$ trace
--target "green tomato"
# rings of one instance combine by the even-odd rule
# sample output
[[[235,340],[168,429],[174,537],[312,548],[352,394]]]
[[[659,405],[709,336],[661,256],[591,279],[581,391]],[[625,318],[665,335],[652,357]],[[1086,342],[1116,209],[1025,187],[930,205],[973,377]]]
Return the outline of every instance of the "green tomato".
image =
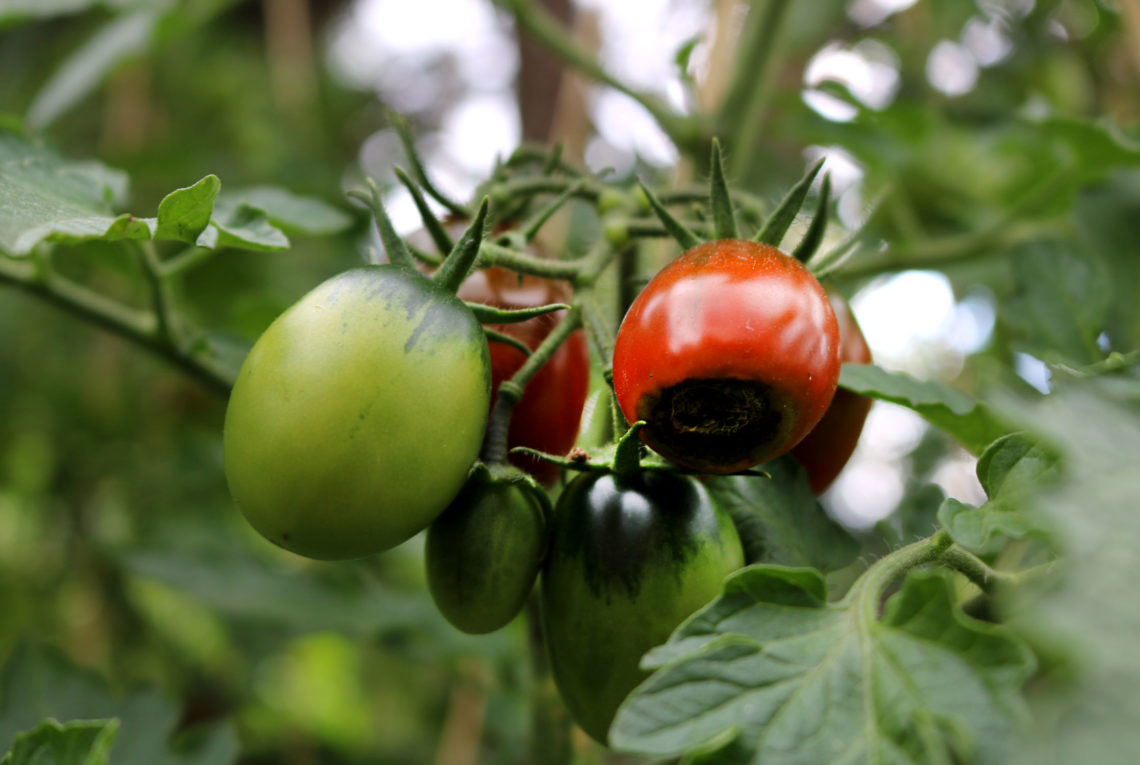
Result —
[[[473,473],[460,493],[428,529],[425,553],[427,577],[430,592],[440,612],[457,629],[470,634],[484,634],[503,627],[520,612],[533,588],[546,550],[549,501],[534,479],[520,473],[507,477],[494,477],[484,468]]]
[[[432,523],[459,491],[480,448],[489,408],[490,370],[486,339],[474,315],[461,301],[420,274],[392,265],[355,268],[323,282],[274,321],[254,346],[241,368],[226,411],[224,438],[225,470],[232,496],[251,525],[273,543],[304,556],[329,560],[356,558],[394,547]]]
[[[632,689],[648,676],[638,665],[646,651],[663,643],[681,622],[720,593],[724,577],[744,564],[742,545],[728,515],[715,503],[700,481],[674,473],[651,469],[624,478],[607,473],[585,473],[566,486],[555,507],[550,551],[542,576],[543,621],[554,678],[573,718],[591,736],[603,744],[617,708]]]

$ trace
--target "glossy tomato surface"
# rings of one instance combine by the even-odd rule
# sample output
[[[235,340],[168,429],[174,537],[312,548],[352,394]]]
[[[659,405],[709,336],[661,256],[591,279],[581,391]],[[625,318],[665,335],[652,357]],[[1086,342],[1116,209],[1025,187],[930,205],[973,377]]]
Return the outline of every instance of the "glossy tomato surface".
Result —
[[[459,492],[482,443],[490,393],[490,366],[482,329],[464,303],[410,269],[386,265],[353,269],[325,281],[276,319],[257,341],[242,366],[227,407],[224,431],[225,470],[232,496],[251,525],[273,543],[297,553],[318,559],[346,559],[372,554],[399,544],[430,524]]]
[[[607,473],[584,473],[566,485],[556,504],[549,556],[542,572],[542,619],[554,677],[571,716],[592,737],[604,743],[615,712],[629,692],[649,674],[638,667],[643,654],[663,642],[683,620],[719,594],[724,577],[744,564],[742,545],[728,515],[715,504],[704,486],[694,478],[667,471],[644,471],[626,479]]]
[[[841,388],[836,393],[824,416],[815,427],[791,452],[806,470],[813,492],[820,495],[833,483],[853,454],[872,403],[871,399]],[[836,293],[829,293],[829,299],[837,317],[840,333],[841,363],[870,363],[872,359],[868,344],[845,299]]]
[[[444,512],[429,526],[425,549],[426,572],[430,593],[441,614],[457,629],[470,634],[484,634],[503,627],[520,612],[533,588],[546,551],[548,506],[534,481],[518,473],[515,480],[496,479],[483,470],[477,470]]]
[[[822,286],[800,262],[772,247],[745,240],[729,239],[708,242],[686,251],[657,274],[635,300],[619,328],[613,359],[614,385],[620,407],[629,421],[646,420],[642,434],[646,443],[671,461],[694,470],[712,473],[737,472],[787,452],[819,422],[835,394],[840,368],[838,323]]]
[[[508,438],[508,447],[523,446],[556,455],[565,455],[575,443],[589,386],[589,356],[585,334],[580,330],[575,331],[527,385],[522,397],[513,410]],[[461,299],[507,309],[529,308],[547,304],[569,302],[572,296],[569,285],[562,281],[517,274],[505,268],[491,268],[472,272],[457,292]],[[534,350],[564,316],[559,312],[513,324],[491,325],[495,329],[520,340]],[[517,372],[527,358],[521,351],[507,344],[489,341],[492,372],[492,403],[501,383]],[[510,461],[549,487],[557,480],[560,471],[557,466],[523,455],[511,455]],[[410,243],[423,250],[434,248],[424,230],[409,236]],[[462,234],[468,222],[452,220],[445,225],[454,240]],[[540,257],[550,257],[542,249],[532,246],[529,253]]]

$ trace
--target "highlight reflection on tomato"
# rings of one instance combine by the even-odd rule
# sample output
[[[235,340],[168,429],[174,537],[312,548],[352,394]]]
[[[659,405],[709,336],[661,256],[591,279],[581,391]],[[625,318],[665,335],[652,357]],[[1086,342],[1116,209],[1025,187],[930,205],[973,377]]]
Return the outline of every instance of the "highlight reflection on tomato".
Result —
[[[813,493],[821,494],[833,483],[853,454],[872,403],[871,399],[844,389],[838,389],[825,415],[816,426],[791,452],[806,470]],[[838,321],[840,337],[840,356],[843,363],[871,363],[871,353],[864,336],[855,319],[846,300],[838,294],[830,293],[829,298]]]
[[[614,384],[618,402],[627,419],[647,421],[642,437],[652,448],[679,465],[704,473],[738,472],[787,452],[819,422],[835,394],[840,367],[838,321],[823,289],[801,262],[769,246],[737,238],[704,243],[683,253],[654,277],[633,303],[618,332],[613,359]]]

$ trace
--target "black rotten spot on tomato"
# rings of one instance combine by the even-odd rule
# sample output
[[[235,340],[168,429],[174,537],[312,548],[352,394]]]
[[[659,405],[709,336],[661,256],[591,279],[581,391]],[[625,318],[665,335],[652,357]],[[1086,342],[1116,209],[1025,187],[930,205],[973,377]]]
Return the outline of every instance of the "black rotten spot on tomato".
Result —
[[[720,239],[691,248],[663,269],[634,301],[619,330],[614,353],[614,385],[620,407],[628,420],[645,420],[644,441],[668,459],[690,469],[715,473],[737,472],[785,453],[808,433],[822,417],[835,393],[840,368],[838,324],[823,288],[799,261],[768,245],[737,239]]]

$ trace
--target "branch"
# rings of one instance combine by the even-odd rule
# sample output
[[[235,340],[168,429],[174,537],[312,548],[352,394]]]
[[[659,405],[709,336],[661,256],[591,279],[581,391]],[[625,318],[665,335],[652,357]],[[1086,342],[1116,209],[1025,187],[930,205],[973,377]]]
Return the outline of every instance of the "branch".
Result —
[[[13,261],[0,257],[0,283],[7,283],[86,321],[122,337],[162,358],[219,394],[227,395],[236,377],[236,372],[205,354],[190,352],[180,347],[164,332],[162,323],[154,312],[135,309],[108,298],[49,270],[40,275],[31,263]]]

